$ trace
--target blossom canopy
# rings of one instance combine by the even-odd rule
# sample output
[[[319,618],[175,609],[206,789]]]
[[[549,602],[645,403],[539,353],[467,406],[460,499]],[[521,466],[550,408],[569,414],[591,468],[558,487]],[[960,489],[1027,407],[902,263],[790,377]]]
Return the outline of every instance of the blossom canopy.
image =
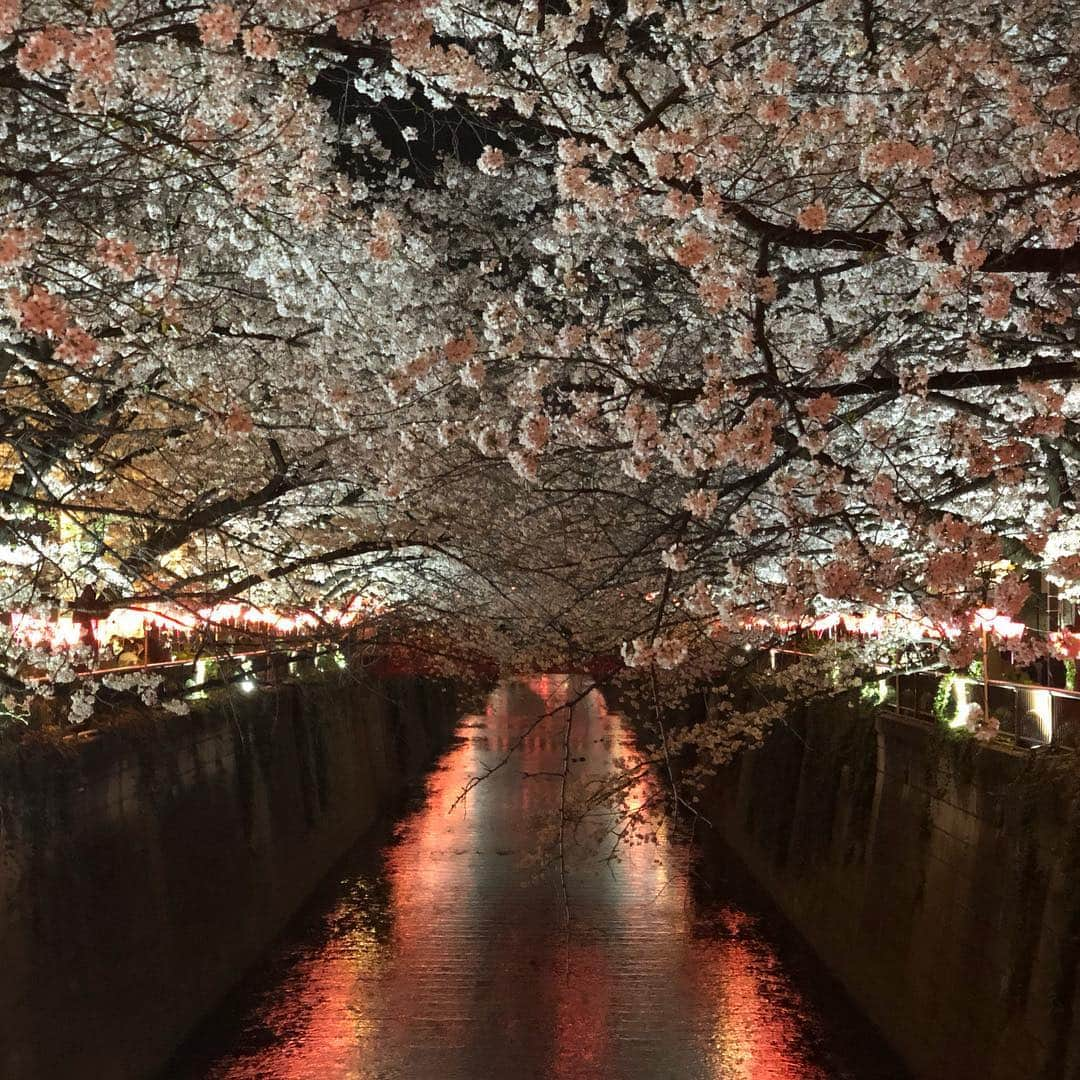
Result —
[[[1,591],[5,610],[41,611],[94,586],[118,603],[335,605],[364,590],[508,658],[573,648],[671,668],[708,656],[718,664],[763,615],[795,624],[836,603],[963,626],[978,606],[1018,614],[1031,569],[1074,591],[1080,578],[1077,303],[1080,262],[1080,26],[1070,0],[847,2],[544,0],[258,0],[248,5],[0,0],[0,375]]]

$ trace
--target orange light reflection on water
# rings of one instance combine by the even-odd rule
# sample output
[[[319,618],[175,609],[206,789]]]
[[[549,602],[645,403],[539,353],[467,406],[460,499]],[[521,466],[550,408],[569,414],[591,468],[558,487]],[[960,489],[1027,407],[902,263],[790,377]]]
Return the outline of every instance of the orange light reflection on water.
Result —
[[[667,841],[625,845],[618,861],[606,861],[617,818],[595,807],[567,837],[565,890],[572,920],[565,926],[562,876],[554,860],[567,713],[556,708],[578,684],[550,675],[503,686],[493,693],[484,714],[464,720],[459,741],[428,780],[423,806],[403,821],[377,875],[349,883],[326,921],[330,932],[293,963],[277,991],[256,1006],[257,1045],[226,1054],[206,1076],[268,1080],[521,1080],[532,1076],[564,1080],[649,1080],[653,1077],[722,1080],[825,1080],[826,1075],[802,1051],[807,1018],[771,947],[760,938],[754,920],[735,910],[702,912],[691,885],[687,848]],[[571,799],[621,761],[633,765],[641,760],[620,719],[594,694],[575,708],[571,736]],[[629,806],[639,808],[656,800],[658,782],[647,774],[629,795]],[[521,748],[452,810],[468,780],[495,768],[520,739]],[[555,714],[524,734],[542,712],[555,709]]]

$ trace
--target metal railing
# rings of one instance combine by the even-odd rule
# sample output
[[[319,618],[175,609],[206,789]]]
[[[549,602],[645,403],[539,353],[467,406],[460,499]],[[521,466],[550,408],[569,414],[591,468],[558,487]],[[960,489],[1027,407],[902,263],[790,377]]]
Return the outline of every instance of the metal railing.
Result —
[[[370,666],[373,656],[356,657],[354,649],[343,650],[336,645],[310,645],[301,648],[269,647],[232,652],[208,653],[197,657],[149,662],[145,658],[139,663],[80,669],[75,672],[75,682],[91,679],[101,680],[108,690],[108,679],[147,673],[159,675],[168,697],[197,696],[213,689],[234,686],[250,693],[260,686],[272,686],[297,674],[307,665],[319,669],[345,668],[359,658],[361,667]],[[44,683],[49,676],[42,674],[26,678],[27,684]]]
[[[934,705],[944,680],[950,679],[954,701],[948,712],[956,715],[955,728],[965,727],[964,714],[969,703],[978,706],[981,711],[987,704],[990,716],[998,721],[998,733],[1019,745],[1031,747],[1046,745],[1080,747],[1080,692],[1037,684],[997,679],[982,679],[936,671],[921,671],[881,677],[888,695],[882,695],[881,706],[893,708],[902,715],[931,722],[939,722]],[[817,654],[794,649],[769,649],[772,668],[778,669]]]
[[[998,722],[998,733],[1024,746],[1056,745],[1074,747],[1080,746],[1080,692],[1055,687],[997,679],[984,680],[954,674],[950,683],[955,699],[951,710],[958,717],[953,726],[964,727],[963,713],[969,705],[976,705],[980,712],[988,705],[989,716]],[[894,706],[903,714],[936,722],[934,703],[946,675],[935,673],[914,673],[895,676],[889,680],[895,687]]]

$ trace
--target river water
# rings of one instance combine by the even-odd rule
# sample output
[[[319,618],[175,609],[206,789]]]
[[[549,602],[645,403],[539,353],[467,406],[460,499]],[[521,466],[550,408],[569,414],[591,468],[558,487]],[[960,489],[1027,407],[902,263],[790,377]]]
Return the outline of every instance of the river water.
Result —
[[[628,838],[612,852],[616,814],[579,802],[599,777],[639,759],[626,726],[595,694],[574,706],[567,740],[567,711],[557,707],[576,691],[563,677],[549,676],[504,685],[493,693],[483,714],[464,718],[457,741],[429,777],[423,796],[386,836],[361,842],[262,964],[194,1037],[164,1076],[186,1080],[749,1080],[903,1080],[897,1064],[771,916],[699,871],[694,848],[660,833],[656,843]],[[624,793],[631,810],[656,791],[646,776]],[[494,767],[494,771],[461,799],[466,784]],[[568,757],[570,783],[561,778]]]

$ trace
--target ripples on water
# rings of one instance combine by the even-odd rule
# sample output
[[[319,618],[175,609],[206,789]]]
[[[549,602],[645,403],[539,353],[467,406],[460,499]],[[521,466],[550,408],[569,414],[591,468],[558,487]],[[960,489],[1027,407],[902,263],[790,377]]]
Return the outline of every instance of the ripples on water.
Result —
[[[483,716],[465,718],[456,743],[429,778],[422,804],[400,821],[388,843],[362,843],[267,961],[200,1032],[165,1076],[187,1080],[527,1080],[892,1080],[902,1075],[843,1006],[799,988],[758,915],[699,886],[686,845],[664,842],[626,847],[619,862],[606,861],[585,827],[567,845],[566,906],[559,872],[544,857],[557,833],[566,711],[540,722],[514,757],[451,810],[469,779],[496,765],[538,716],[557,705],[569,691],[564,678],[551,676],[505,685],[493,694]],[[575,788],[636,754],[620,719],[593,695],[575,709],[570,748]]]

